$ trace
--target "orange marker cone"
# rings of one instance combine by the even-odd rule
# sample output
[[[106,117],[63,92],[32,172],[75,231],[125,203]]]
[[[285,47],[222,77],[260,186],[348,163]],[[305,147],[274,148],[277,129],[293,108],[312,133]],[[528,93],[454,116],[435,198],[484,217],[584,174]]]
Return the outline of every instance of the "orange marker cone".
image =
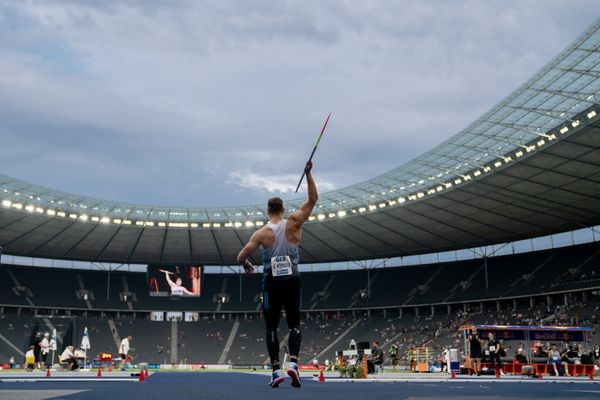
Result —
[[[453,370],[451,370],[451,379],[455,379],[456,378],[455,371]]]
[[[49,377],[47,378],[51,377],[51,375],[50,368],[47,369],[46,377]]]
[[[143,371],[141,369],[140,372],[139,382],[145,382],[145,375]]]
[[[97,377],[102,377],[102,374],[100,366],[98,369]]]
[[[325,379],[324,374],[322,369],[320,372],[319,378],[319,382],[325,382]]]

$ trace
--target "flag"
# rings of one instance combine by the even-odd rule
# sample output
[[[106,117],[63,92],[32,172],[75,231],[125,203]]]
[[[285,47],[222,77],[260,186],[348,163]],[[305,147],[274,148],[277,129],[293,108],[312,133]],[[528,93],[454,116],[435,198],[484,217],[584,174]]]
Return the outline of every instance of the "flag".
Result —
[[[85,327],[81,343],[81,349],[85,350],[90,349],[90,344],[87,327]]]
[[[55,328],[54,327],[50,342],[50,350],[56,351],[57,349],[57,339],[56,337],[57,333]]]

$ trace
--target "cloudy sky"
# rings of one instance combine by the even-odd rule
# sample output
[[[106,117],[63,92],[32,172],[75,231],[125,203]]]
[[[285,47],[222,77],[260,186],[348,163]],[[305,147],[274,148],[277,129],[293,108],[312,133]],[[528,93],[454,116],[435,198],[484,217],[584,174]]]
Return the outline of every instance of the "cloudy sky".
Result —
[[[0,172],[56,189],[99,198],[146,204],[188,206],[219,206],[261,203],[272,194],[287,196],[292,192],[326,114],[333,112],[328,130],[316,157],[314,173],[321,190],[339,188],[372,177],[400,165],[456,133],[519,85],[583,31],[600,14],[597,0],[535,1],[225,1],[0,1]]]

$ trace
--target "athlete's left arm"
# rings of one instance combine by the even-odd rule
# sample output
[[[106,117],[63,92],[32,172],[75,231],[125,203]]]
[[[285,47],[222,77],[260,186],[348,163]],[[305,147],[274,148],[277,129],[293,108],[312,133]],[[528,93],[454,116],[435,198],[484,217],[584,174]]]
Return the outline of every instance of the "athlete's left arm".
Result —
[[[237,257],[237,262],[242,265],[246,273],[251,273],[254,271],[254,267],[248,259],[249,256],[258,248],[262,241],[263,229],[255,232],[251,237],[249,241],[240,252]]]

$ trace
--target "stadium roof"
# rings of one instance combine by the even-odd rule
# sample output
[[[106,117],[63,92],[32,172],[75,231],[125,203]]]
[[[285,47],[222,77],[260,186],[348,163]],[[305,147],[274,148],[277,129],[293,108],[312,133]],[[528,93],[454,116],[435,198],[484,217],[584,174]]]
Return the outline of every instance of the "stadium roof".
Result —
[[[500,103],[450,139],[407,163],[376,178],[345,188],[321,194],[318,206],[304,230],[302,259],[306,262],[340,261],[389,257],[464,248],[516,240],[595,225],[600,222],[600,136],[598,120],[600,113],[600,19],[560,54]],[[0,244],[6,253],[26,256],[112,262],[162,264],[234,264],[236,254],[255,229],[267,221],[263,205],[217,208],[173,208],[136,205],[95,199],[56,191],[0,175]],[[287,199],[288,211],[299,207],[303,197]],[[431,118],[435,118],[437,110],[431,110]]]

